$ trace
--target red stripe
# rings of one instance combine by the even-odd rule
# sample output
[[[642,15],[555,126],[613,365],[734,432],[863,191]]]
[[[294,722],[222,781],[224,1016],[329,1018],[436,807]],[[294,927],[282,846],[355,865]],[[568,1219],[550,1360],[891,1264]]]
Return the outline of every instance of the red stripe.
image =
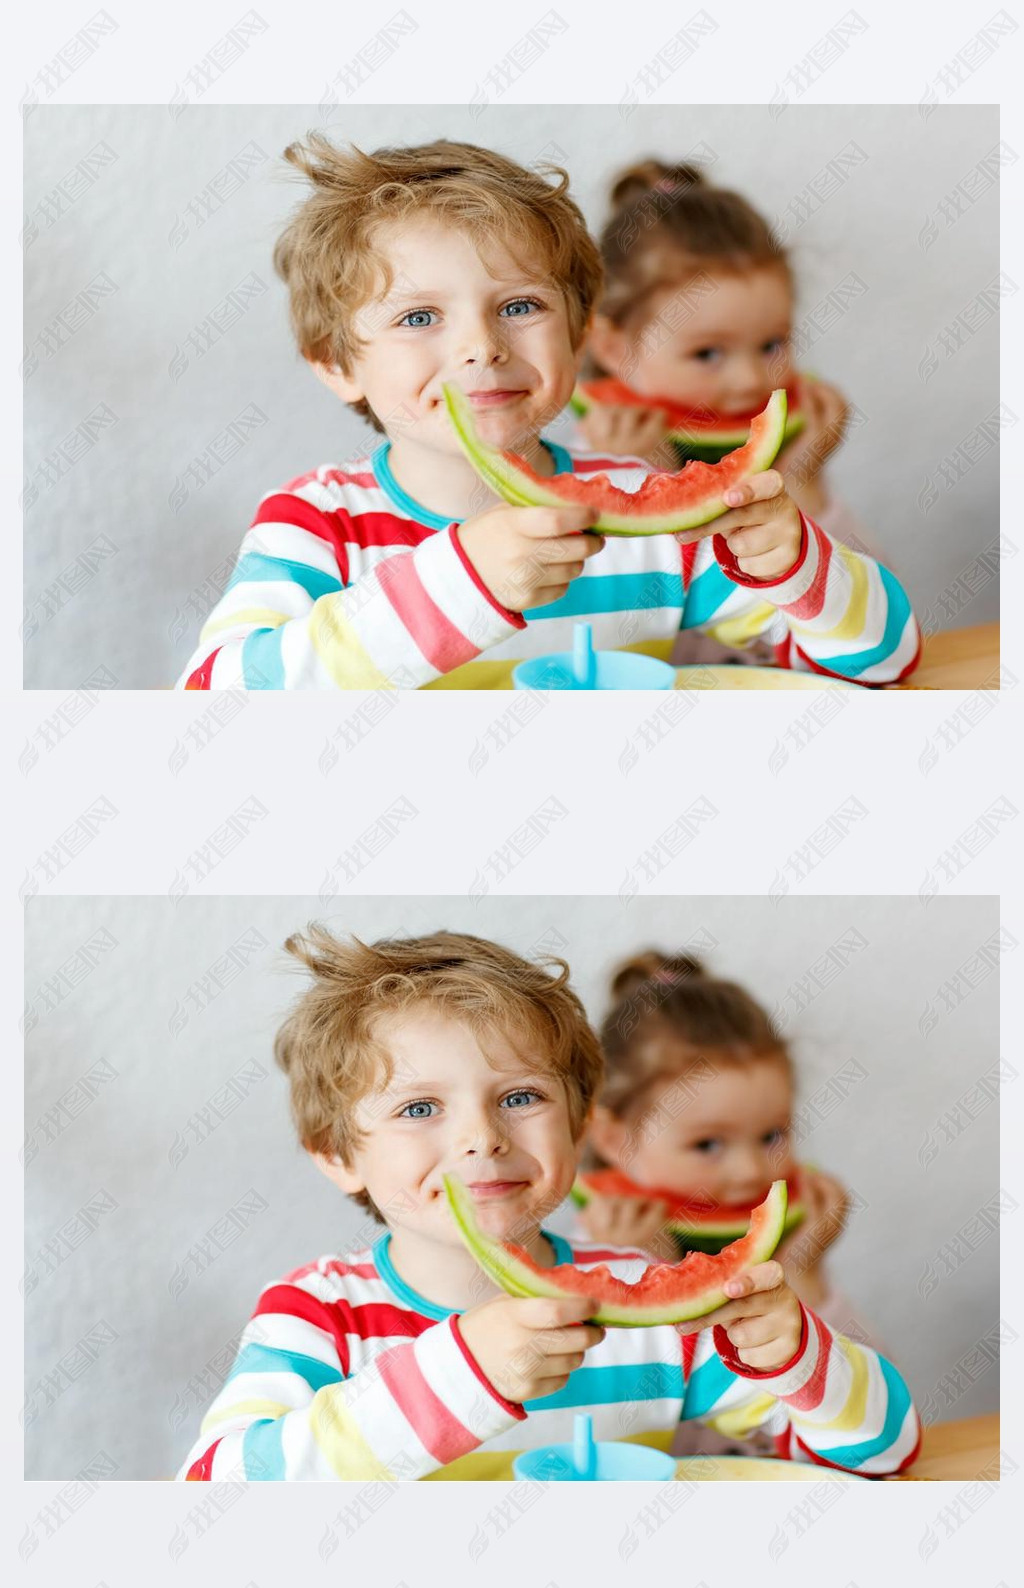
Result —
[[[334,484],[340,485],[353,484],[371,489],[377,487],[377,482],[371,471],[351,471],[336,467],[322,466],[290,480],[283,485],[282,490],[288,492],[296,491],[311,483]]]
[[[832,542],[813,522],[808,521],[814,533],[818,552],[818,564],[810,585],[803,595],[792,603],[785,605],[783,609],[792,619],[803,622],[818,617],[823,609],[826,594],[833,551]]]
[[[212,1465],[215,1452],[222,1438],[218,1438],[189,1468],[186,1474],[186,1481],[212,1481]]]
[[[215,660],[221,647],[217,647],[206,659],[189,677],[185,685],[185,690],[210,690],[212,686],[212,671]]]
[[[505,1399],[485,1375],[464,1341],[458,1322],[457,1316],[453,1314],[449,1320],[454,1337],[468,1365],[482,1385],[506,1412],[519,1420],[525,1419],[527,1415],[522,1405]]]
[[[682,558],[682,571],[684,594],[688,589],[693,577],[694,566],[700,541],[693,541],[681,546]]]
[[[785,1402],[788,1407],[801,1412],[812,1411],[820,1405],[824,1395],[831,1351],[839,1348],[834,1345],[832,1336],[826,1325],[812,1312],[804,1307],[805,1324],[808,1317],[814,1325],[818,1346],[817,1360],[810,1376],[800,1389],[786,1395]],[[793,1365],[788,1363],[786,1371]]]
[[[699,1334],[695,1332],[682,1336],[682,1360],[684,1384],[688,1381],[691,1375]]]
[[[314,1325],[332,1338],[338,1352],[342,1373],[347,1376],[349,1369],[350,1355],[347,1337],[347,1310],[338,1304],[326,1304],[296,1286],[277,1284],[268,1288],[258,1300],[253,1316],[257,1317],[266,1314],[281,1314],[299,1318]]]
[[[423,1375],[413,1349],[400,1345],[375,1357],[375,1365],[385,1386],[431,1456],[442,1466],[475,1448],[479,1442],[435,1393]]]
[[[400,1309],[388,1303],[368,1303],[349,1307],[348,1313],[352,1325],[350,1332],[365,1340],[384,1338],[391,1336],[403,1335],[413,1338],[433,1326],[432,1321],[408,1310]]]
[[[383,591],[399,618],[430,664],[441,674],[445,674],[478,654],[478,649],[450,621],[436,604],[420,580],[414,557],[405,555],[378,564],[373,570]]]

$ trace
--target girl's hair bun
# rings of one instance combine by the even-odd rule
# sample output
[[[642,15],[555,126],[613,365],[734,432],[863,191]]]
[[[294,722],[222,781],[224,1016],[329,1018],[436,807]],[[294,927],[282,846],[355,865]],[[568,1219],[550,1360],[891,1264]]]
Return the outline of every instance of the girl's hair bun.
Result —
[[[617,1001],[627,999],[642,985],[651,980],[663,981],[667,984],[686,978],[702,977],[706,974],[702,962],[694,956],[687,954],[666,955],[654,949],[643,951],[623,962],[612,975],[610,989],[613,999]]]
[[[650,158],[622,171],[612,186],[610,196],[613,209],[623,209],[653,191],[670,194],[677,189],[681,191],[704,185],[704,177],[699,167],[685,162],[671,165]]]

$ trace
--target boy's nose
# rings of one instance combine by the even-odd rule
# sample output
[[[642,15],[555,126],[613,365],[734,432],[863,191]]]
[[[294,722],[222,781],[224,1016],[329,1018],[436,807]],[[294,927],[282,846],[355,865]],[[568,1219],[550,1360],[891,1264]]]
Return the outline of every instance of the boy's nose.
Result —
[[[461,339],[458,357],[462,363],[480,366],[488,366],[506,361],[509,351],[507,334],[494,324],[480,323],[466,329]]]

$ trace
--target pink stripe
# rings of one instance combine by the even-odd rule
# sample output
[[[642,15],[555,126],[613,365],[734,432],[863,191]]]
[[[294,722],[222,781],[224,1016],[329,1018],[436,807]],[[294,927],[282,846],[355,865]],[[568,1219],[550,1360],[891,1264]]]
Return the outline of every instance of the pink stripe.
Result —
[[[807,591],[795,602],[786,606],[782,609],[792,618],[802,622],[817,617],[823,609],[832,555],[832,544],[828,537],[811,520],[806,520],[814,534],[819,554],[819,562],[813,579]]]
[[[383,1353],[375,1359],[385,1386],[429,1453],[439,1464],[444,1465],[475,1447],[478,1442],[472,1434],[450,1411],[434,1392],[424,1377],[416,1359],[414,1347],[398,1346]]]
[[[399,618],[429,663],[441,674],[445,674],[478,654],[478,650],[451,622],[436,604],[420,580],[413,555],[402,555],[377,564],[374,571],[381,587]]]

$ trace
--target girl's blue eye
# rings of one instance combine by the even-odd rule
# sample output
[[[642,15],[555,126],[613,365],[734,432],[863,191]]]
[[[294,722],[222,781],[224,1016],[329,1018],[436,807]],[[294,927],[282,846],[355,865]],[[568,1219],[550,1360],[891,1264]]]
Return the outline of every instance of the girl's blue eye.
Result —
[[[763,345],[763,352],[770,354],[779,352],[788,346],[789,338],[778,338]]]
[[[435,1106],[432,1102],[418,1101],[405,1106],[401,1112],[400,1117],[405,1117],[417,1119],[423,1119],[431,1117]]]
[[[524,310],[527,314],[531,310],[541,307],[535,300],[527,299],[520,299],[504,306],[501,313],[509,317],[524,317]]]
[[[765,1134],[763,1138],[764,1143],[767,1144],[780,1141],[784,1139],[789,1135],[788,1127],[784,1129],[775,1129]]]
[[[538,1100],[540,1094],[534,1091],[523,1089],[507,1096],[504,1100],[505,1105],[513,1107],[529,1106],[531,1102]]]
[[[719,356],[719,349],[713,348],[704,348],[696,351],[692,356],[702,362],[710,362]]]
[[[719,1140],[713,1138],[699,1141],[694,1144],[696,1150],[700,1152],[709,1153],[718,1147],[720,1144]]]
[[[414,328],[420,328],[433,322],[433,311],[421,310],[417,311],[411,311],[405,315],[399,323],[403,325],[408,325]]]

